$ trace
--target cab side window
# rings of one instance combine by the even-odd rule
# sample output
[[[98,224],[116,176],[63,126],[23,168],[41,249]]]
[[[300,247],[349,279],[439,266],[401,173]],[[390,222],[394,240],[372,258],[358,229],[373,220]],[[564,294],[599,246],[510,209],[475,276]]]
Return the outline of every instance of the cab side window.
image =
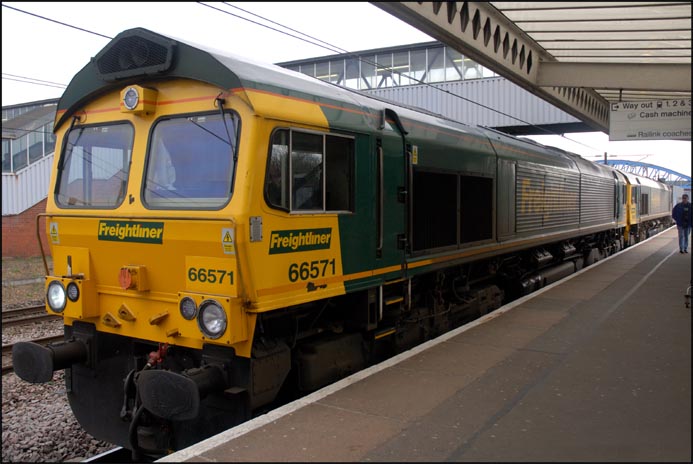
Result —
[[[292,210],[324,210],[323,196],[324,172],[323,137],[322,135],[293,132],[291,150],[291,175]]]
[[[267,167],[265,183],[265,199],[270,206],[293,212],[328,212],[353,210],[353,182],[354,142],[353,138],[337,135],[282,129],[273,134]]]

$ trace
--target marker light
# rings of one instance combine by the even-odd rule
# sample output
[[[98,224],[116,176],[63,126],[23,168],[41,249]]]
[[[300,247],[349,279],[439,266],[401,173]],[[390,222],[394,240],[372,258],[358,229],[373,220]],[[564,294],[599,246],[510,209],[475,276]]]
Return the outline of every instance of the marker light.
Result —
[[[64,288],[61,282],[57,281],[52,281],[48,286],[46,294],[46,298],[49,308],[53,311],[58,313],[62,312],[65,308],[66,304],[66,293]]]
[[[123,98],[123,104],[127,109],[132,110],[136,108],[139,102],[139,94],[136,88],[131,87],[127,89]]]
[[[205,300],[200,306],[197,320],[199,328],[205,336],[211,339],[216,339],[222,336],[226,329],[227,321],[225,312],[218,302],[211,300]]]
[[[189,297],[185,297],[180,300],[179,305],[179,309],[181,314],[186,320],[190,320],[194,319],[197,314],[197,307],[195,301]]]
[[[80,293],[80,291],[78,285],[74,282],[70,282],[67,286],[67,296],[70,301],[75,302],[79,299]]]

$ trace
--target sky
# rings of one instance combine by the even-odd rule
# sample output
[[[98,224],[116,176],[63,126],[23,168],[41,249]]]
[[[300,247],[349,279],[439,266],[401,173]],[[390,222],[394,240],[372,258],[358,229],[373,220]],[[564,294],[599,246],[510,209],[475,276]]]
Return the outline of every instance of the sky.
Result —
[[[432,41],[431,37],[368,2],[204,2],[136,2],[2,2],[2,106],[60,97],[73,76],[115,36],[126,29],[141,27],[268,63],[274,63],[332,55],[334,51],[308,42],[317,39],[347,53],[378,48]],[[609,158],[644,162],[691,176],[691,142],[674,140],[609,142],[608,135],[599,132],[530,137],[540,143],[555,146],[578,154],[591,161],[603,159],[606,151]],[[60,24],[8,8],[13,7],[65,24]]]

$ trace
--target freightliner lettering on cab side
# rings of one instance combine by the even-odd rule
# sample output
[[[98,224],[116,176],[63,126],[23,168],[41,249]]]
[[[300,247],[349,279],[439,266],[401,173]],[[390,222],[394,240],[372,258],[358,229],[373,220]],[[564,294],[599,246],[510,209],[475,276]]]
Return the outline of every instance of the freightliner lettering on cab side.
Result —
[[[331,228],[322,228],[323,229],[288,230],[272,231],[270,239],[269,250],[269,254],[289,253],[325,249],[329,249],[331,242]]]
[[[135,242],[161,244],[163,240],[164,222],[119,221],[99,221],[98,234],[98,240],[129,242]]]

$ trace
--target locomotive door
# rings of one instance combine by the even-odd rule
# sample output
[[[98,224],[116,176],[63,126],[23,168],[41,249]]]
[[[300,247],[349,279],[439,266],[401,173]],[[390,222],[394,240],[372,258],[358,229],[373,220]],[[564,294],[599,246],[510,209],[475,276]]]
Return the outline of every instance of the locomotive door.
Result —
[[[389,267],[399,265],[403,265],[406,248],[406,216],[407,208],[406,149],[405,132],[397,115],[392,110],[385,110],[383,116],[384,125],[389,125],[393,130],[384,130],[381,137],[377,139],[376,156],[376,238],[376,259],[377,267]]]

